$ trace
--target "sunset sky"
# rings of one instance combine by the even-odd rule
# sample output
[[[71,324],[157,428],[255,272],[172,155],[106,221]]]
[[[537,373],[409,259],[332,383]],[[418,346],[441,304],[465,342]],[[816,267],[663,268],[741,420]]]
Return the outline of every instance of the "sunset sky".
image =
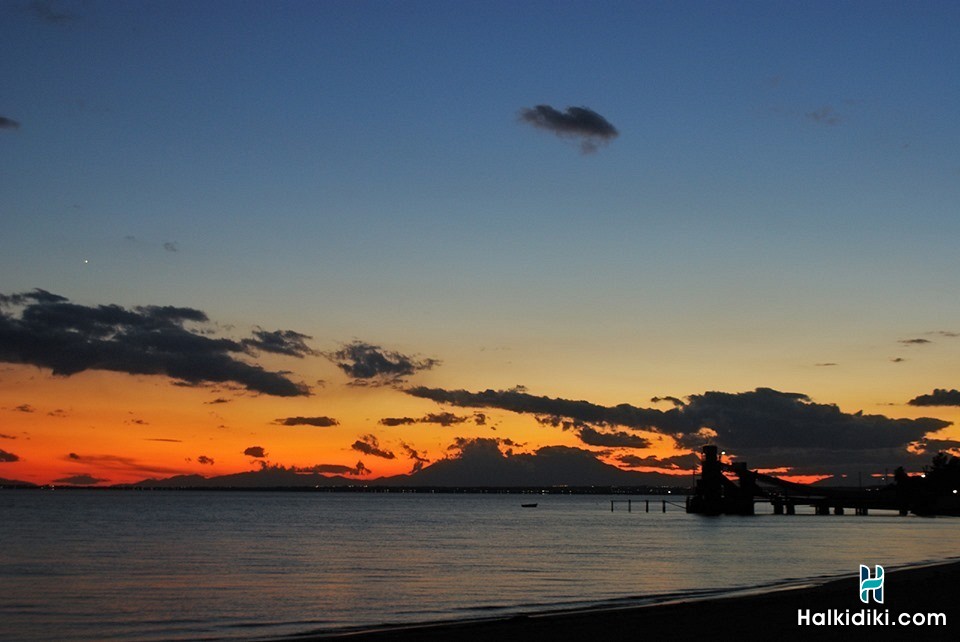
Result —
[[[752,465],[800,473],[873,473],[902,464],[916,471],[938,450],[960,448],[960,302],[960,82],[960,5],[954,2],[138,2],[9,0],[0,11],[0,478],[42,483],[111,484],[179,474],[222,475],[271,465],[375,479],[455,456],[473,439],[497,440],[504,457],[555,445],[584,449],[624,469],[690,473],[688,454],[710,439]]]

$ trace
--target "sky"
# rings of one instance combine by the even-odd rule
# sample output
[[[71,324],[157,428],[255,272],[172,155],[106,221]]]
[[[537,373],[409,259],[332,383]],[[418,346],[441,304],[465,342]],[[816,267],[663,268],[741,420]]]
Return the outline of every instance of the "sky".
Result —
[[[956,251],[960,197],[960,6],[952,2],[148,2],[8,0],[0,10],[0,478],[43,483],[113,484],[181,474],[221,475],[267,467],[339,473],[360,480],[405,473],[464,452],[464,443],[495,444],[505,458],[556,446],[579,449],[623,469],[690,474],[690,454],[711,441],[741,461],[790,475],[879,473],[899,465],[918,471],[940,449],[959,453],[960,257]]]

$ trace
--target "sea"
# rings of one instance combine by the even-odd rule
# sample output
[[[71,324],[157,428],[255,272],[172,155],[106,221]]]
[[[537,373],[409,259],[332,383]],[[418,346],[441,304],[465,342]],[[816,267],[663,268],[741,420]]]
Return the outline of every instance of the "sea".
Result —
[[[959,518],[924,518],[875,513],[866,516],[805,514],[708,517],[684,513],[682,497],[602,495],[303,492],[60,490],[1,490],[0,495],[0,639],[5,641],[66,640],[246,640],[436,621],[503,617],[524,613],[644,603],[787,585],[836,576],[856,576],[860,564],[892,568],[958,557]]]

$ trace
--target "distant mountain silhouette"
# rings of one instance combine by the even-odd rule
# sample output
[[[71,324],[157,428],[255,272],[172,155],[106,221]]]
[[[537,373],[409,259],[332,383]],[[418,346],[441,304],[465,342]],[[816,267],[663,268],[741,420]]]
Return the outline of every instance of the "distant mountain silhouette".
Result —
[[[477,439],[464,445],[459,456],[438,461],[414,474],[385,479],[380,483],[413,486],[488,486],[521,487],[544,486],[686,486],[691,484],[690,477],[632,471],[627,471],[598,460],[593,452],[582,449],[562,446],[542,447],[533,454],[503,454],[494,440]]]
[[[276,488],[344,486],[369,483],[367,481],[335,476],[328,476],[312,473],[306,474],[282,467],[268,467],[264,469],[207,478],[199,475],[180,475],[163,479],[148,479],[131,484],[125,484],[120,486],[132,486],[144,488]]]
[[[599,461],[593,452],[577,448],[558,446],[544,447],[531,454],[503,454],[493,439],[476,439],[462,443],[459,455],[438,461],[415,473],[370,479],[362,479],[298,472],[292,468],[269,466],[259,470],[207,478],[197,475],[183,475],[162,479],[150,479],[127,485],[146,488],[272,488],[354,486],[467,487],[638,486],[690,486],[690,477],[627,471]]]

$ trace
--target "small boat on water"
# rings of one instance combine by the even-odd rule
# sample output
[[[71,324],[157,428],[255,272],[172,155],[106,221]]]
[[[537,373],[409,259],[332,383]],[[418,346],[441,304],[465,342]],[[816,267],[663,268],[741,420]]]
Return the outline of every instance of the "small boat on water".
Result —
[[[535,508],[539,505],[536,503],[525,503],[520,505],[522,506],[520,507],[527,508]]]

